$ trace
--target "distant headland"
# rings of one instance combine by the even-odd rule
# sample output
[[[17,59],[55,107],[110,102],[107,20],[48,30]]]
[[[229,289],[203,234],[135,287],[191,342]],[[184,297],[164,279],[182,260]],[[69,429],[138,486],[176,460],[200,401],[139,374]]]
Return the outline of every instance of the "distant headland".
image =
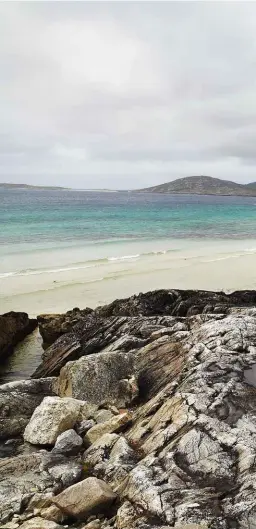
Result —
[[[155,186],[138,190],[138,192],[149,193],[172,194],[184,194],[230,196],[256,196],[256,181],[248,184],[239,184],[234,182],[201,175],[199,176],[193,176],[177,179],[173,181]]]
[[[23,184],[5,183],[0,183],[0,188],[9,189],[27,189],[50,190],[66,190],[71,188],[67,188],[58,186],[36,186],[27,184]]]

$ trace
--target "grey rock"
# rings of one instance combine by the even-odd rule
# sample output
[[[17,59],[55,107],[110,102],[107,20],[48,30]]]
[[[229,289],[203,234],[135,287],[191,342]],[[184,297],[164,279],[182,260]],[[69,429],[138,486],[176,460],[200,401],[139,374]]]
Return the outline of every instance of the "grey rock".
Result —
[[[62,397],[71,396],[75,398],[85,400],[91,403],[98,405],[106,401],[111,402],[121,407],[125,407],[131,401],[131,395],[125,391],[121,391],[120,381],[133,373],[134,367],[134,353],[128,353],[112,352],[110,353],[100,353],[84,357],[74,362],[68,362],[62,369],[59,378],[58,394]]]
[[[35,380],[24,380],[6,383],[0,386],[0,439],[5,439],[22,434],[32,415],[36,407],[40,405],[45,396],[51,396],[55,395],[54,385],[56,380],[53,376],[52,378],[50,378]]]
[[[78,435],[83,437],[89,429],[95,426],[96,422],[92,419],[88,419],[77,423],[76,422],[75,429]]]
[[[81,437],[76,433],[74,429],[69,429],[64,432],[58,436],[53,450],[55,452],[61,452],[68,455],[73,455],[78,454],[80,450],[83,443],[83,441]]]
[[[43,496],[45,501],[48,496],[60,491],[67,486],[75,483],[80,479],[82,471],[82,467],[81,463],[70,458],[66,458],[60,454],[55,456],[45,451],[8,458],[0,460],[0,522],[8,522],[14,514],[20,514],[24,508],[28,508],[28,513],[35,499],[35,507],[39,506]]]
[[[92,444],[84,453],[84,467],[86,468],[93,469],[94,474],[98,477],[110,483],[114,490],[120,486],[137,462],[138,458],[133,449],[128,444],[124,437],[111,433],[113,434],[105,434]]]

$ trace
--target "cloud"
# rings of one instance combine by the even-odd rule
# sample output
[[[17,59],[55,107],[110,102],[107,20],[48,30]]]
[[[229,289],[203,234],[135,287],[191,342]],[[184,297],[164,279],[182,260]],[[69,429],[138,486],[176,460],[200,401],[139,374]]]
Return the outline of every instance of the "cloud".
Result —
[[[254,147],[256,138],[256,75],[256,7],[255,3],[165,2],[1,2],[0,7],[0,107],[1,119],[0,142],[0,180],[5,181],[36,183],[54,183],[62,185],[122,188],[147,186],[191,174],[208,174],[241,182],[256,180]]]

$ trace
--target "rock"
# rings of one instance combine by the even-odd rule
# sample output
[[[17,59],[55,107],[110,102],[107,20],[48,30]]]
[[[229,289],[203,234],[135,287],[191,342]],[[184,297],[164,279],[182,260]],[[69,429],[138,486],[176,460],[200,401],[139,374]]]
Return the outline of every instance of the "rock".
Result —
[[[60,509],[71,524],[73,516],[70,512],[64,513],[65,505],[71,510],[78,508],[87,524],[93,521],[87,511],[96,496],[83,491],[85,479],[102,480],[108,484],[119,499],[103,513],[102,506],[95,513],[103,529],[221,529],[254,527],[256,516],[255,496],[256,396],[256,292],[243,292],[230,294],[173,290],[143,294],[97,309],[79,320],[69,332],[59,338],[47,351],[40,369],[44,372],[63,369],[56,385],[64,399],[69,396],[87,399],[86,414],[79,416],[71,427],[79,431],[80,425],[89,436],[95,431],[97,440],[84,452],[83,465],[80,456],[66,456],[62,453],[42,451],[0,461],[0,519],[5,523],[11,520],[16,523],[15,513],[20,514],[19,523],[38,512],[30,513],[26,510],[33,496],[38,493],[54,495],[54,500],[67,494]],[[126,423],[123,432],[104,434],[98,437],[99,429],[109,428],[108,421],[118,420],[121,407],[125,414],[128,400],[132,408],[132,419]],[[109,418],[102,409],[109,409],[114,415]],[[95,424],[94,417],[108,420]],[[131,389],[133,384],[138,385],[136,391]],[[118,508],[116,519],[111,518]],[[76,342],[78,349],[71,347]]]
[[[0,460],[0,522],[8,522],[14,514],[18,514],[28,506],[28,511],[25,516],[28,517],[33,497],[36,496],[35,501],[35,509],[38,504],[38,494],[46,496],[46,495],[60,492],[65,486],[69,486],[80,480],[82,469],[81,463],[70,458],[68,459],[61,455],[54,455],[44,451]]]
[[[35,410],[24,432],[24,439],[32,444],[41,445],[54,445],[59,435],[67,430],[72,429],[78,419],[84,417],[85,419],[88,412],[88,407],[86,403],[72,398],[45,397],[41,404]]]
[[[53,521],[57,523],[61,523],[65,521],[66,517],[64,513],[56,506],[54,505],[52,505],[48,507],[41,510],[40,512],[40,516],[45,519],[48,520]]]
[[[15,382],[11,382],[0,386],[0,439],[5,439],[22,434],[32,415],[36,407],[39,406],[43,399],[47,396],[55,395],[54,386],[56,379],[54,378],[45,378],[47,379],[33,380],[23,380]]]
[[[9,522],[3,525],[1,525],[1,529],[17,529],[19,527],[19,523],[15,522]]]
[[[94,420],[92,419],[87,419],[89,420],[84,420],[78,423],[76,423],[75,428],[76,431],[79,436],[84,436],[85,433],[96,424]]]
[[[106,433],[96,441],[85,451],[84,456],[84,461],[85,465],[87,465],[91,468],[95,467],[95,466],[104,461],[108,460],[112,449],[115,444],[119,439],[119,435],[112,433]]]
[[[19,312],[11,312],[0,315],[0,357],[4,358],[10,354],[11,354],[15,345],[22,340],[29,334],[37,327],[37,320],[29,318],[27,313]]]
[[[101,529],[102,525],[100,520],[99,519],[95,519],[97,520],[94,520],[85,525],[82,529]]]
[[[113,417],[113,413],[109,410],[105,409],[100,409],[94,413],[94,419],[99,425],[99,423],[103,423],[109,420]]]
[[[124,391],[121,392],[120,381],[133,373],[134,365],[134,353],[123,353],[113,352],[111,353],[99,353],[94,355],[90,355],[74,362],[68,362],[62,369],[59,377],[58,394],[62,397],[67,396],[71,396],[78,399],[82,399],[97,405],[107,401],[112,402],[120,407],[125,407],[130,401],[131,396]]]
[[[109,317],[107,318],[100,316],[96,310],[86,316],[82,319],[67,333],[58,338],[44,353],[42,362],[35,372],[33,376],[37,378],[53,375],[58,375],[61,369],[68,361],[72,361],[88,355],[100,352],[114,352],[120,350],[127,352],[141,347],[150,341],[150,337],[152,332],[177,323],[173,317],[167,316],[162,316],[146,317],[142,316],[130,317]]]
[[[91,444],[93,443],[103,436],[104,434],[118,432],[124,428],[131,420],[131,415],[128,411],[117,416],[114,416],[110,419],[104,423],[100,423],[92,427],[87,433],[85,437],[85,442]]]
[[[128,474],[138,461],[138,457],[132,448],[128,444],[125,438],[116,434],[105,434],[91,445],[84,453],[84,468],[93,469],[94,475],[110,483],[114,491],[126,479]]]
[[[85,519],[91,513],[101,512],[107,508],[113,503],[117,496],[107,484],[103,481],[93,477],[90,477],[67,489],[54,498],[53,501],[62,511],[71,516],[80,519]]]
[[[37,319],[40,333],[43,339],[44,345],[45,347],[50,345],[54,343],[59,337],[71,331],[76,324],[79,320],[83,319],[92,312],[92,309],[88,308],[82,310],[75,308],[69,311],[64,314],[43,314],[38,316]]]
[[[52,521],[45,520],[44,518],[39,517],[35,517],[31,519],[24,522],[20,527],[20,529],[61,529],[64,527]]]
[[[29,503],[25,511],[29,511],[33,512],[35,508],[36,509],[42,509],[51,506],[52,502],[51,503],[52,493],[48,492],[49,493],[35,493]]]
[[[67,430],[58,436],[53,450],[55,452],[61,452],[68,455],[73,455],[78,454],[80,450],[83,443],[83,441],[81,437],[76,433],[74,429],[69,429],[71,430]]]
[[[243,291],[226,294],[223,292],[215,292],[195,290],[157,290],[132,296],[129,298],[116,300],[110,304],[95,310],[101,317],[142,315],[147,316],[158,315],[189,316],[197,314],[208,313],[212,312],[219,313],[227,313],[230,307],[247,307],[256,305],[256,291]]]

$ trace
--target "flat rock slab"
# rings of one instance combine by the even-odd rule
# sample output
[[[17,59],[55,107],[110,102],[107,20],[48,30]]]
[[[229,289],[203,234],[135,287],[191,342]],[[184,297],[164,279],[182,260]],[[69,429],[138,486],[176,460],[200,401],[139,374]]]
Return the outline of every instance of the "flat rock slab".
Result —
[[[94,477],[90,477],[70,487],[52,499],[53,503],[57,505],[57,507],[70,516],[80,519],[86,519],[87,516],[92,513],[100,513],[112,504],[117,497],[117,496],[109,486],[105,482]]]

